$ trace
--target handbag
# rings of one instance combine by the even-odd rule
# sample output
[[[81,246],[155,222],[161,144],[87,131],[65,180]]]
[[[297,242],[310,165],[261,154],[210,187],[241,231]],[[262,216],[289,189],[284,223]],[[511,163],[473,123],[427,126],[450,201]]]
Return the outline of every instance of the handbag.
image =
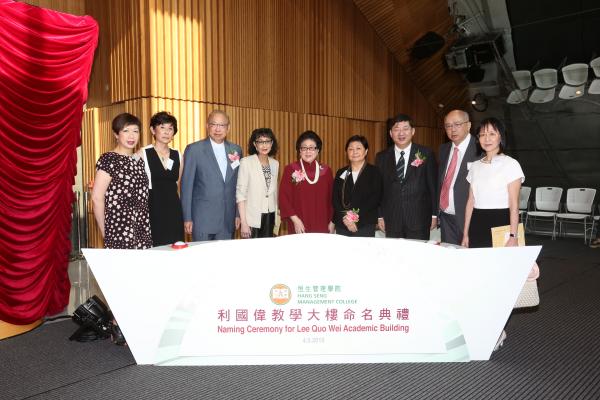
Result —
[[[539,293],[537,285],[537,279],[527,279],[521,291],[513,308],[520,308],[533,307],[539,305],[540,300],[539,297]],[[507,240],[510,232],[510,225],[495,227],[491,228],[491,232],[493,240],[493,247],[503,247]],[[518,246],[525,246],[525,241],[523,225],[521,222],[518,227]]]

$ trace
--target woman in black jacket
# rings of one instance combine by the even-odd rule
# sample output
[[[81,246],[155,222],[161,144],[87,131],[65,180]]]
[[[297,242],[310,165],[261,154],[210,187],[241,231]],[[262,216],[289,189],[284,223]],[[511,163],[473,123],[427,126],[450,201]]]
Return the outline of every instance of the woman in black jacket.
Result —
[[[368,141],[364,136],[354,135],[348,139],[345,147],[349,162],[348,166],[337,171],[334,181],[332,198],[334,211],[333,221],[336,229],[336,233],[347,236],[374,237],[382,191],[382,178],[378,169],[366,161],[368,150]]]

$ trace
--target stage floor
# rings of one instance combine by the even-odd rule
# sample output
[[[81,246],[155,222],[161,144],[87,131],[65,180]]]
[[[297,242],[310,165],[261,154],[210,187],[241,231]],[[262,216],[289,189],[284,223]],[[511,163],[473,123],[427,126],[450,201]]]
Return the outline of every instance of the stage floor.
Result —
[[[541,304],[537,308],[513,314],[507,326],[508,337],[501,349],[493,354],[490,361],[453,364],[392,364],[190,367],[167,367],[137,366],[127,348],[115,346],[107,340],[85,343],[69,342],[68,337],[78,327],[68,319],[47,323],[27,334],[0,341],[0,399],[191,399],[475,399],[600,399],[600,312],[600,251],[587,248],[581,239],[560,239],[553,241],[547,238],[528,237],[528,244],[544,244],[540,259],[541,277],[539,281]],[[75,295],[81,298],[93,293],[94,284],[92,280],[89,287],[76,287]],[[87,278],[76,266],[70,275],[87,285]],[[135,283],[132,283],[132,296],[135,292]]]

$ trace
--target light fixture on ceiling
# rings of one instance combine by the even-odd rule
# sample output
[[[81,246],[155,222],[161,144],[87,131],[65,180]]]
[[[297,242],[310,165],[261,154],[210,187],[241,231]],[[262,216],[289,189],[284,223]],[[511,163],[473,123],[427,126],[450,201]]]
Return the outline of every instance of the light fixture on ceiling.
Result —
[[[488,101],[487,96],[483,93],[479,92],[481,93],[476,93],[471,102],[472,106],[472,107],[475,111],[482,112],[486,111],[488,107]]]
[[[589,88],[588,89],[588,93],[591,94],[600,94],[600,57],[597,57],[590,62],[590,66],[594,72],[596,79],[593,80]]]

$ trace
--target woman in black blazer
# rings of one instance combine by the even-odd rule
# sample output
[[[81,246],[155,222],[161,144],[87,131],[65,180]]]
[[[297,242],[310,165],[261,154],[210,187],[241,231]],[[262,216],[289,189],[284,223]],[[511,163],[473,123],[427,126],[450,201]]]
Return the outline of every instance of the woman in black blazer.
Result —
[[[366,159],[368,151],[368,141],[364,136],[354,135],[348,139],[345,149],[349,160],[349,165],[337,171],[334,181],[332,198],[334,211],[333,221],[336,229],[336,233],[347,236],[374,237],[382,191],[382,177],[377,167],[367,163]]]

